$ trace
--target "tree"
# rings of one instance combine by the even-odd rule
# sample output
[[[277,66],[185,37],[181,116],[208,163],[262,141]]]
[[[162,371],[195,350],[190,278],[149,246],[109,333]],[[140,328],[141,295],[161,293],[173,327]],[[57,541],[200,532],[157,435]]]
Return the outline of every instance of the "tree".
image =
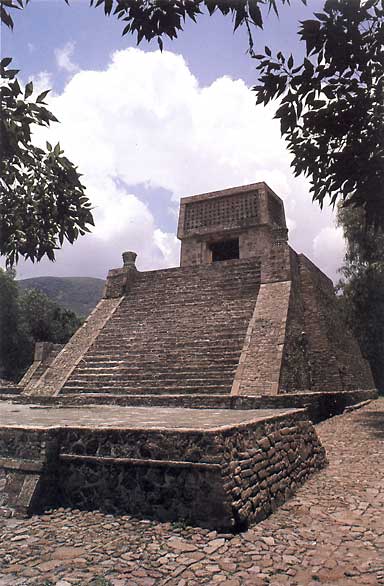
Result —
[[[344,208],[338,207],[338,223],[342,227],[347,245],[347,250],[344,264],[341,270],[343,277],[338,285],[341,306],[344,312],[347,322],[358,340],[364,355],[369,361],[377,388],[383,391],[384,387],[384,234],[376,233],[372,227],[366,227],[364,215],[361,209]]]
[[[5,58],[0,61],[1,84],[0,89],[0,154],[0,254],[5,257],[7,266],[12,267],[20,256],[37,262],[45,255],[52,261],[55,257],[55,250],[61,247],[65,238],[72,244],[78,236],[90,231],[88,226],[93,224],[91,206],[75,166],[64,155],[58,143],[54,148],[47,142],[46,150],[37,147],[32,141],[32,126],[49,126],[50,122],[58,120],[46,109],[44,100],[49,91],[44,92],[32,100],[33,88],[32,82],[28,83],[23,93],[17,78],[18,70],[10,69],[12,58]],[[4,6],[15,7],[10,0],[1,0],[0,5],[1,21],[11,27],[12,21]]]
[[[27,325],[28,332],[34,342],[41,341],[47,341],[61,344],[66,343],[69,339],[82,323],[82,319],[77,316],[74,312],[60,307],[45,294],[35,289],[26,289],[20,296],[20,311],[22,318]]]
[[[32,289],[23,291],[18,288],[14,271],[4,271],[0,269],[0,378],[4,377],[9,379],[18,380],[31,363],[33,359],[34,347],[36,342],[43,341],[62,344],[66,343],[82,323],[81,319],[72,311],[61,308],[41,292]]]
[[[144,39],[150,41],[156,37],[161,51],[163,47],[162,36],[167,35],[172,41],[183,29],[183,25],[187,18],[196,22],[197,17],[202,14],[201,8],[205,8],[211,16],[217,9],[224,15],[232,15],[235,30],[242,25],[246,26],[251,37],[251,26],[263,28],[263,15],[260,7],[267,6],[269,11],[273,10],[278,16],[278,4],[290,4],[290,0],[164,0],[90,0],[90,6],[102,6],[107,16],[113,14],[124,23],[123,35],[129,33],[137,35],[137,45]],[[305,5],[307,0],[301,0]]]
[[[259,62],[258,67],[260,74],[259,84],[254,88],[258,103],[266,104],[275,98],[283,96],[275,117],[280,119],[282,136],[287,139],[288,147],[294,157],[292,163],[296,175],[303,173],[310,177],[312,197],[322,205],[329,195],[333,205],[339,197],[344,204],[364,208],[369,224],[384,227],[384,0],[326,0],[323,13],[315,13],[316,20],[308,20],[301,23],[300,36],[305,43],[307,56],[302,63],[296,64],[291,54],[287,59],[280,51],[273,59],[271,50],[266,46],[264,55],[253,55]]]
[[[21,324],[19,311],[18,288],[14,278],[14,273],[10,271],[6,272],[0,269],[0,374],[0,378],[5,378],[12,379],[18,376],[22,372],[24,365],[31,361],[31,354],[30,341]]]

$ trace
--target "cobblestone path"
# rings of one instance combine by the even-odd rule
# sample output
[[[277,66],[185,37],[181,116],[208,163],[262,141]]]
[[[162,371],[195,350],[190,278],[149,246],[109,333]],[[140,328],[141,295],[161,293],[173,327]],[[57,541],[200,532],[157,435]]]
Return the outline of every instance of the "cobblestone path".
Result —
[[[0,586],[19,586],[24,585],[55,586],[150,586],[155,585],[186,586],[210,584],[225,586],[258,585],[283,586],[314,586],[320,584],[332,586],[384,585],[384,400],[379,400],[362,409],[324,422],[316,427],[328,454],[329,467],[312,477],[296,495],[267,520],[238,536],[220,535],[206,530],[105,515],[61,510],[22,521],[0,519]]]

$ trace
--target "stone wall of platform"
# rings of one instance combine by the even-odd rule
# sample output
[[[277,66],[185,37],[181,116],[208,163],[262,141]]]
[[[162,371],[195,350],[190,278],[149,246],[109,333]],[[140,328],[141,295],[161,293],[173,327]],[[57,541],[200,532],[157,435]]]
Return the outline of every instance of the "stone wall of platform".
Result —
[[[325,464],[325,454],[312,424],[304,418],[301,410],[217,430],[197,431],[180,430],[176,431],[134,430],[127,432],[116,430],[62,430],[60,441],[60,459],[58,489],[58,501],[59,505],[85,509],[99,508],[105,511],[153,517],[163,520],[179,521],[222,529],[240,529],[267,516],[286,500],[307,477]]]
[[[266,423],[258,430],[256,443],[252,431],[235,432],[227,438],[225,454],[226,464],[223,469],[224,485],[226,492],[230,494],[231,505],[236,525],[243,528],[251,523],[263,520],[280,505],[287,500],[309,475],[323,467],[326,462],[325,452],[320,443],[311,422],[291,416],[283,419],[276,419]]]
[[[3,429],[0,438],[0,468],[4,477],[0,506],[11,514],[24,515],[53,506],[63,506],[151,517],[163,520],[179,521],[220,529],[241,529],[264,518],[289,497],[306,478],[325,464],[325,454],[313,426],[306,418],[304,410],[292,410],[262,419],[205,430],[196,430],[57,428],[47,431],[41,430]]]
[[[0,514],[23,517],[32,513],[40,511],[54,503],[56,498],[57,430],[24,429],[18,428],[2,428],[0,432]]]
[[[60,506],[73,507],[84,510],[100,510],[115,514],[129,514],[134,516],[154,518],[164,521],[181,522],[215,528],[230,528],[234,526],[231,505],[224,490],[220,465],[200,466],[191,464],[148,462],[135,464],[122,462],[116,459],[112,461],[95,460],[81,461],[69,458],[60,464],[59,497]]]

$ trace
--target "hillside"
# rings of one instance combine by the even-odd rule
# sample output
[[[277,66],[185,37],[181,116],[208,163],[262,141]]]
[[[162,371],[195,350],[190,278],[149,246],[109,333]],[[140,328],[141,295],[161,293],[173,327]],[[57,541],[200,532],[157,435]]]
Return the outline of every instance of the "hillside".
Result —
[[[37,277],[26,279],[18,280],[17,283],[22,289],[37,289],[45,294],[54,301],[61,306],[71,310],[81,316],[86,316],[95,306],[101,297],[104,285],[104,280],[98,278],[82,277]]]

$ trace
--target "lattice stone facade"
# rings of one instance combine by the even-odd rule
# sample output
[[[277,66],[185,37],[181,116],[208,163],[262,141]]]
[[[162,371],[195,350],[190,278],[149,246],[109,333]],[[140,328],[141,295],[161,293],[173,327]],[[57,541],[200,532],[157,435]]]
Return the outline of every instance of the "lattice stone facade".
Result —
[[[213,253],[218,249],[218,245],[231,241],[238,242],[238,259],[250,258],[265,254],[274,242],[280,239],[286,241],[287,233],[283,202],[265,183],[257,183],[241,187],[228,189],[181,199],[181,203],[178,230],[178,237],[181,241],[181,267],[199,264],[206,264],[214,261]]]

